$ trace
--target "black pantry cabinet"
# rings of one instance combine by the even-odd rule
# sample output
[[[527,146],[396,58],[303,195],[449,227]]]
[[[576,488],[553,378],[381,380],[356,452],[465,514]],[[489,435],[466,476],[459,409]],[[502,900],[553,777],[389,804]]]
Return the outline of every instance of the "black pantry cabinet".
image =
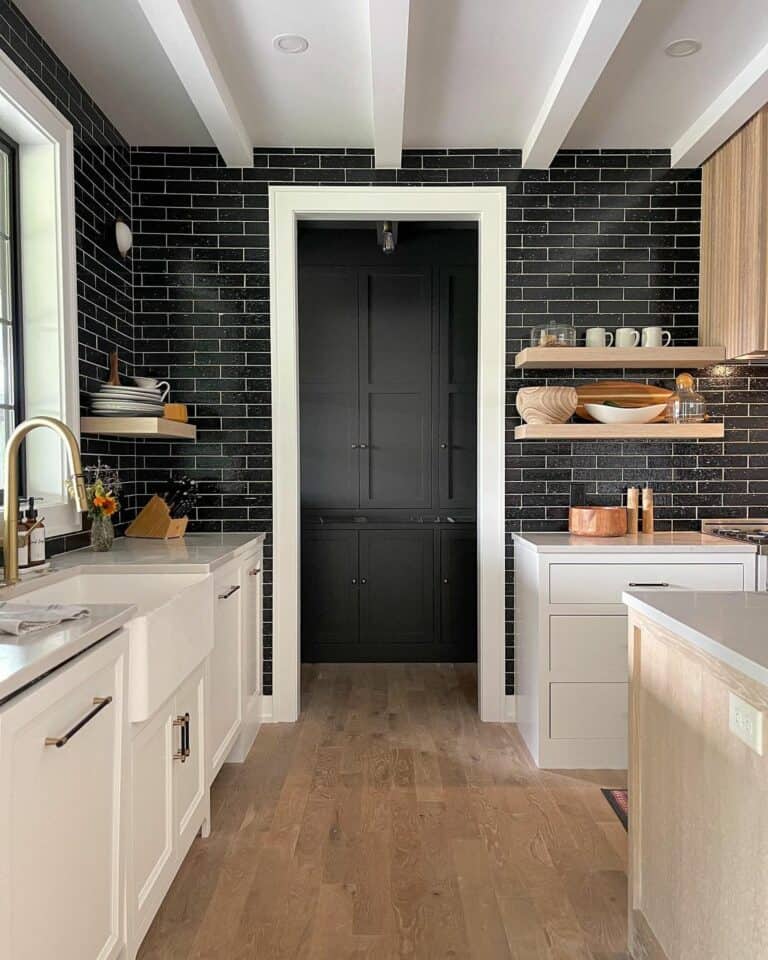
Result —
[[[414,661],[474,659],[476,639],[476,549],[475,545],[477,306],[476,238],[465,231],[432,231],[400,246],[394,257],[386,257],[372,244],[361,244],[362,231],[345,231],[343,237],[319,229],[300,249],[299,298],[301,482],[302,496],[302,646],[305,661]]]

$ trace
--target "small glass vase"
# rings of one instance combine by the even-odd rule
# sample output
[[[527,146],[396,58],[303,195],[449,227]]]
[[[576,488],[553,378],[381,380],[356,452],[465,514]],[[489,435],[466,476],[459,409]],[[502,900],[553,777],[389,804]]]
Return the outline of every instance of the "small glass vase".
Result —
[[[110,517],[102,516],[92,518],[90,534],[90,539],[91,549],[96,552],[108,552],[112,547],[114,539],[114,528],[113,523]]]

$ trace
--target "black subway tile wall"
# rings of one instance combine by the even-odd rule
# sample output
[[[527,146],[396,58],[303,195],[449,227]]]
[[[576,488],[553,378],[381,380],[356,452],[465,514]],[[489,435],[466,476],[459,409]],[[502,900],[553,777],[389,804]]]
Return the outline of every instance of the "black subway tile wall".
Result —
[[[208,530],[270,529],[270,399],[267,202],[268,184],[504,185],[507,191],[508,343],[506,501],[506,530],[564,530],[573,490],[593,501],[617,503],[627,485],[651,483],[656,488],[660,529],[697,528],[705,516],[768,512],[768,462],[758,455],[766,436],[750,426],[767,408],[760,368],[723,368],[705,372],[700,381],[714,415],[727,417],[726,442],[589,442],[521,443],[514,440],[516,390],[522,385],[565,384],[623,376],[671,385],[675,371],[515,371],[514,358],[536,324],[566,322],[580,327],[660,324],[672,331],[676,345],[696,343],[700,199],[700,172],[671,170],[665,151],[585,151],[560,153],[549,171],[523,171],[519,151],[406,150],[402,170],[373,171],[370,150],[256,149],[254,169],[226,170],[213,150],[134,150],[135,288],[136,364],[173,380],[175,398],[189,403],[200,429],[198,446],[144,446],[139,452],[138,479],[150,489],[174,467],[195,472],[206,494],[193,527]],[[512,538],[508,538],[508,690],[512,692]]]
[[[675,371],[516,371],[513,360],[535,324],[563,321],[580,327],[660,324],[671,330],[676,344],[696,343],[700,200],[699,171],[671,171],[666,151],[569,151],[560,153],[549,171],[521,170],[518,150],[406,150],[401,170],[374,170],[371,150],[257,148],[253,169],[227,169],[212,149],[128,149],[126,143],[9,0],[0,0],[0,46],[40,87],[75,127],[81,387],[86,391],[104,378],[109,349],[120,347],[122,373],[154,371],[172,380],[174,400],[187,402],[200,431],[198,444],[84,439],[87,456],[115,461],[128,481],[124,519],[173,471],[186,471],[200,478],[203,496],[191,529],[216,531],[271,530],[270,394],[267,191],[269,184],[504,185],[507,191],[507,427],[506,472],[508,691],[512,692],[513,559],[511,533],[516,530],[565,530],[568,505],[576,492],[594,502],[617,503],[627,485],[649,483],[656,489],[658,526],[663,529],[697,528],[707,516],[768,516],[768,368],[727,366],[700,372],[699,383],[714,415],[726,418],[726,438],[717,442],[515,442],[515,393],[521,385],[568,384],[621,376],[671,385]],[[105,248],[102,231],[119,214],[132,219],[136,240],[132,261],[124,262]],[[265,691],[270,691],[270,581],[267,561]]]
[[[106,379],[109,351],[119,349],[122,375],[131,373],[133,361],[132,265],[108,248],[104,233],[119,215],[130,221],[131,211],[130,151],[127,143],[46,43],[9,0],[0,0],[0,49],[20,68],[74,127],[77,283],[81,402],[85,410],[85,393]],[[106,440],[84,436],[82,442],[85,464],[101,459],[119,468],[125,484],[119,530],[135,513],[135,442],[130,440]],[[50,553],[83,545],[87,537],[74,535],[49,541]],[[26,349],[45,349],[45,345],[26,344]]]

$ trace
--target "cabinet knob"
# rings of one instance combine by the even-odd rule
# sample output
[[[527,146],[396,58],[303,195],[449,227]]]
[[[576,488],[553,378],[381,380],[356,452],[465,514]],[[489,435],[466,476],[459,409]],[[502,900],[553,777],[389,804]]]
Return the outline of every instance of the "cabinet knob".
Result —
[[[448,445],[447,443],[443,442],[441,443],[440,444],[440,448],[443,449],[447,449]]]
[[[443,578],[443,584],[448,584],[449,582],[448,578]]]
[[[365,584],[367,583],[367,579],[365,578],[361,578],[360,582],[362,583],[360,584]]]
[[[358,448],[358,444],[354,443],[352,443],[351,446],[352,449],[356,449]]]
[[[367,449],[367,444],[365,443],[361,443],[360,446],[361,449]]]
[[[352,578],[351,583],[354,585],[356,585],[358,581],[357,580],[356,578]]]

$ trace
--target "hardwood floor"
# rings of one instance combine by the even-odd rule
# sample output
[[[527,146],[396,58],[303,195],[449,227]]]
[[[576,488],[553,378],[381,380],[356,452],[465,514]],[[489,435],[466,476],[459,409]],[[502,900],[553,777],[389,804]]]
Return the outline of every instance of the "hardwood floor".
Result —
[[[476,715],[475,668],[464,665],[322,665],[303,669],[303,718],[295,725],[264,725],[244,766],[226,765],[212,788],[212,837],[196,840],[139,953],[140,960],[400,960],[624,960],[626,947],[626,834],[598,787],[624,785],[623,773],[546,773],[533,768],[514,726],[481,724]]]

